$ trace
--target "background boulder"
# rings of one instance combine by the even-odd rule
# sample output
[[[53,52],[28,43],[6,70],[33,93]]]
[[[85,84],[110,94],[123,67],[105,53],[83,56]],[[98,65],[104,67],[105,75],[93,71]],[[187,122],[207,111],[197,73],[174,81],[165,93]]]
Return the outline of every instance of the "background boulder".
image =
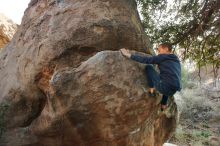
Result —
[[[3,48],[4,48],[4,46],[8,43],[9,43],[17,29],[17,25],[11,20],[4,15],[5,14],[0,13],[0,49]]]

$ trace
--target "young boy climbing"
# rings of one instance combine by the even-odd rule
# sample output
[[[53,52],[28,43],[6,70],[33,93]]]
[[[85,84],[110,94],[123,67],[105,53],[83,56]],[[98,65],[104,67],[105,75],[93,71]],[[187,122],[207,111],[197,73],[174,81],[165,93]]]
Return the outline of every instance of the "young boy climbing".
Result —
[[[172,45],[168,43],[164,43],[160,44],[157,50],[159,55],[150,57],[131,54],[130,51],[124,48],[120,49],[121,53],[125,56],[135,61],[142,63],[147,64],[145,68],[146,75],[148,80],[149,90],[148,92],[150,96],[156,96],[155,87],[157,91],[158,91],[162,94],[163,94],[161,102],[161,109],[162,111],[166,109],[167,108],[167,104],[168,98],[169,97],[174,95],[176,91],[180,91],[181,89],[181,67],[180,62],[177,56],[172,53]],[[154,68],[152,64],[157,64],[160,72],[159,74]]]

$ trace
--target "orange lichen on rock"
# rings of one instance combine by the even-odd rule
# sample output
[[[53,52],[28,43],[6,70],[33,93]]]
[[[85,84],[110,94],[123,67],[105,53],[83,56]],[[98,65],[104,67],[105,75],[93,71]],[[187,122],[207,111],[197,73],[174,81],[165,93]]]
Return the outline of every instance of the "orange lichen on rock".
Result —
[[[48,93],[50,88],[50,83],[49,83],[52,76],[56,68],[55,66],[51,66],[47,67],[44,67],[40,73],[38,74],[37,75],[35,79],[36,82],[38,86],[44,93]]]

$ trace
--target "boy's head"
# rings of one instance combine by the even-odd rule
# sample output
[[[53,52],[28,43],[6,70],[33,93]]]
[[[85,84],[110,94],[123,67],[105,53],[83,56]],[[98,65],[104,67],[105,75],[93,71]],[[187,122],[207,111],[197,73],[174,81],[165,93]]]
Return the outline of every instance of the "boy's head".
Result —
[[[157,49],[158,53],[159,54],[168,54],[172,53],[172,45],[169,43],[162,43],[162,45],[161,43]]]

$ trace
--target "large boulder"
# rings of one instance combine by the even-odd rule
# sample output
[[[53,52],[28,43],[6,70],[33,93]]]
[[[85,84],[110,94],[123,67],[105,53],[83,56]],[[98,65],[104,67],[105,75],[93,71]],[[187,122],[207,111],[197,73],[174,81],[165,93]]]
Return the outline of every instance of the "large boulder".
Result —
[[[0,49],[3,48],[4,48],[4,46],[10,42],[13,36],[17,29],[17,24],[14,23],[11,19],[7,18],[4,14],[0,13]]]
[[[132,61],[125,58],[117,51],[102,51],[93,56],[76,68],[72,67],[66,67],[55,71],[52,76],[49,82],[49,88],[46,94],[47,98],[40,115],[33,120],[31,124],[23,128],[14,128],[5,133],[3,144],[17,146],[23,145],[38,146],[105,146],[109,145],[114,146],[136,146],[140,145],[147,146],[162,146],[165,141],[170,137],[176,126],[177,116],[177,112],[176,105],[172,98],[169,109],[165,113],[160,112],[160,105],[161,95],[154,98],[148,96],[147,91],[148,87],[146,77],[144,73],[144,65]],[[25,101],[23,104],[27,104]]]
[[[159,106],[160,96],[156,98],[149,98],[146,92],[148,88],[146,79],[144,73],[144,66],[124,58],[117,50],[123,47],[142,52],[146,51],[150,54],[149,44],[143,30],[136,7],[135,0],[119,0],[115,1],[105,0],[32,0],[26,10],[20,27],[9,45],[0,53],[0,110],[0,133],[1,137],[0,141],[0,145],[9,146],[83,146],[127,145],[132,146],[144,145],[148,146],[161,146],[170,136],[176,126],[176,118],[177,112],[175,102],[171,100],[170,107],[165,113],[161,114]]]

